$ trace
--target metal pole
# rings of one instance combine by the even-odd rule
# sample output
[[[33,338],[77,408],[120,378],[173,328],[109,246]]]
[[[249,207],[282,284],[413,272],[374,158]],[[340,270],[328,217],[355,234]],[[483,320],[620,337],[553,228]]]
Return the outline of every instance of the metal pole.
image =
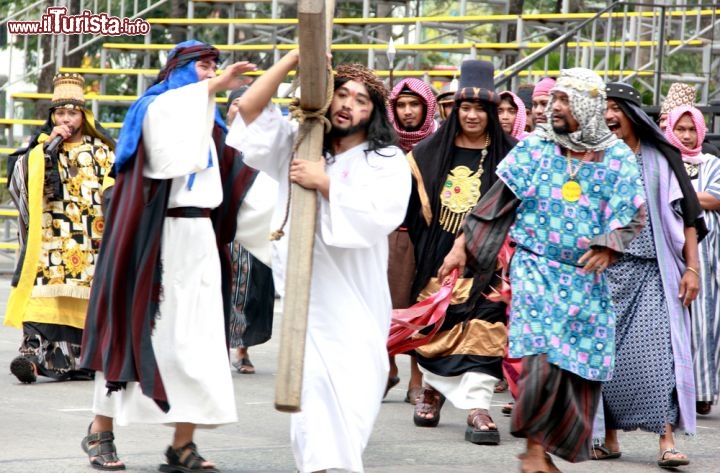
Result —
[[[396,55],[396,51],[393,40],[391,35],[386,52],[387,57],[389,65],[389,87],[392,91],[394,84],[394,76],[393,78],[394,70],[394,60]]]
[[[655,72],[655,76],[654,105],[659,105],[659,99],[661,95],[661,80],[663,64],[665,33],[665,23],[666,21],[665,16],[666,6],[659,6],[661,13],[658,47],[657,64],[657,68]]]

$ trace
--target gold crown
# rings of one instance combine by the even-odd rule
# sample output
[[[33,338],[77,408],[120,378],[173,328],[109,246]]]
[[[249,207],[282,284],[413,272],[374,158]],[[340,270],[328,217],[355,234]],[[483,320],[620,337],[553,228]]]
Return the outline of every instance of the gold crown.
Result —
[[[84,86],[85,82],[84,77],[76,73],[59,73],[54,76],[53,83],[54,87],[51,102],[51,108],[61,107],[74,108],[84,108],[85,103],[84,94]]]

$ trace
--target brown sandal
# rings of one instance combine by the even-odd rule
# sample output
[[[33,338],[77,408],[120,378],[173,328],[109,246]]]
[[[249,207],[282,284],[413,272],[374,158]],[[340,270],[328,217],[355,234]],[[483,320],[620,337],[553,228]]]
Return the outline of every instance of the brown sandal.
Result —
[[[423,387],[417,396],[414,410],[413,421],[416,426],[425,427],[436,427],[440,419],[440,411],[445,401],[445,397],[432,387]],[[427,418],[419,414],[432,414],[432,417]]]
[[[486,409],[472,409],[467,418],[467,422],[468,426],[466,430],[465,439],[471,443],[496,445],[500,443],[500,436],[496,425],[490,428],[490,424],[495,424]]]

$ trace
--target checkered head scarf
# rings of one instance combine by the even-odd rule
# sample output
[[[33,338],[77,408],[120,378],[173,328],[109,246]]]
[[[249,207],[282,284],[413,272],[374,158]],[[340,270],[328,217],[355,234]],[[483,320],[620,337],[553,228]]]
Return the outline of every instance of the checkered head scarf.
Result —
[[[558,134],[550,127],[537,131],[563,147],[578,152],[589,150],[597,151],[607,149],[617,141],[617,137],[611,132],[607,126],[604,116],[606,108],[606,85],[596,73],[586,68],[570,68],[562,71],[555,84],[550,91],[551,97],[545,112],[548,119],[548,123],[552,123],[553,106],[555,99],[553,92],[562,92],[568,95],[571,114],[578,123],[577,131],[566,134]]]
[[[416,78],[406,78],[399,82],[393,89],[389,97],[388,118],[398,136],[398,144],[406,152],[410,150],[420,141],[434,132],[437,128],[437,123],[434,118],[436,113],[437,106],[435,97],[430,86],[421,80]],[[424,103],[425,113],[424,118],[419,129],[415,131],[406,131],[399,125],[395,110],[397,101],[402,95],[410,95],[418,97]]]

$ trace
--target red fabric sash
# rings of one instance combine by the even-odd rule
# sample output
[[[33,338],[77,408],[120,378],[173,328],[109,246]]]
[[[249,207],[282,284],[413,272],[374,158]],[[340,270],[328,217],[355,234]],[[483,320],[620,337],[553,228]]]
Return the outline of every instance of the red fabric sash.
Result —
[[[458,278],[458,272],[456,268],[450,275],[436,293],[406,309],[393,309],[390,331],[387,346],[389,355],[393,355],[406,352],[430,342],[442,324],[452,297],[452,291]],[[429,333],[423,333],[419,331],[432,327]]]

